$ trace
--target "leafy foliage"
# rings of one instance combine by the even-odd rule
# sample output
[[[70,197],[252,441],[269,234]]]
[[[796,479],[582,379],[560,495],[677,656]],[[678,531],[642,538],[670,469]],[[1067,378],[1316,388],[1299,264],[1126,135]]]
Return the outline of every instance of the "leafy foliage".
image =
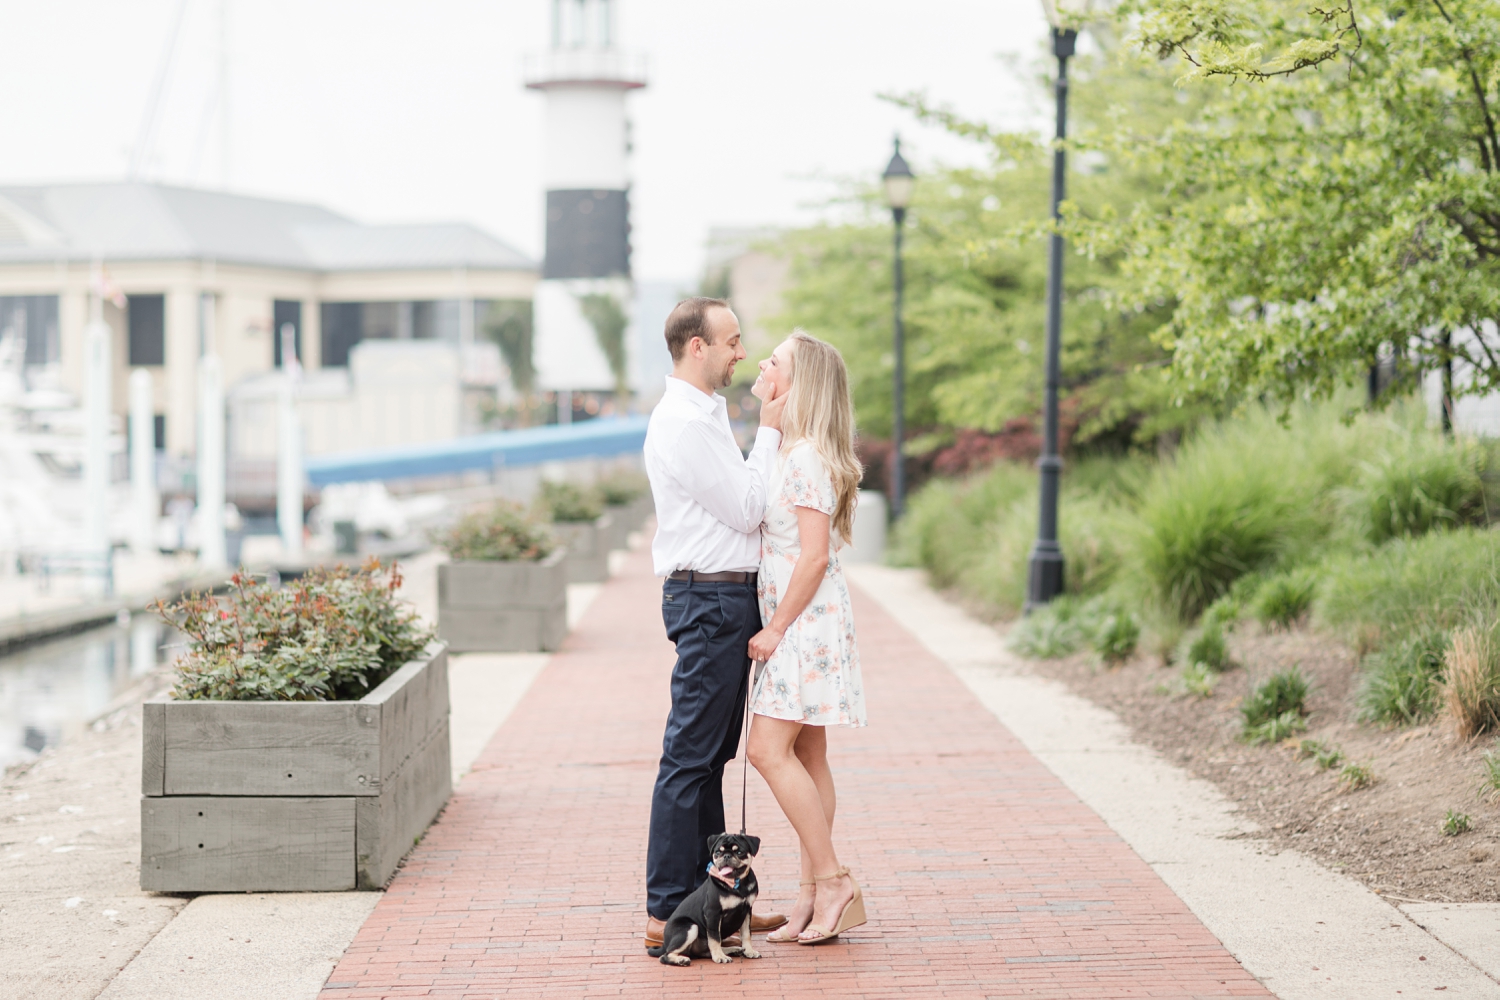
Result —
[[[1470,831],[1472,827],[1471,816],[1449,809],[1441,826],[1441,831],[1444,836],[1452,837]]]
[[[1102,618],[1095,631],[1092,643],[1093,648],[1106,663],[1117,664],[1127,660],[1135,653],[1141,634],[1141,627],[1138,617],[1132,612],[1123,608],[1114,608]]]
[[[1375,782],[1375,775],[1372,767],[1366,763],[1349,762],[1341,770],[1339,776],[1339,782],[1348,790],[1352,791],[1367,787]]]
[[[1215,672],[1223,672],[1232,666],[1223,627],[1216,622],[1208,622],[1187,642],[1182,659],[1185,664],[1201,666]]]
[[[597,489],[584,487],[568,482],[543,481],[541,485],[538,502],[541,508],[555,522],[577,522],[592,521],[603,515],[604,499]]]
[[[310,701],[357,699],[427,647],[434,634],[394,598],[403,578],[394,564],[388,571],[373,559],[362,568],[317,568],[278,590],[241,572],[232,576],[227,597],[198,594],[169,605],[159,601],[153,608],[169,623],[189,637],[187,652],[178,660],[174,697],[185,700]]]
[[[1444,448],[1429,434],[1413,434],[1404,440],[1393,440],[1380,459],[1365,466],[1352,493],[1354,512],[1365,521],[1365,536],[1376,545],[1394,538],[1420,535],[1434,530],[1484,522],[1485,500],[1478,449],[1464,444]]]
[[[1123,252],[1128,302],[1143,306],[1173,301],[1176,308],[1159,334],[1183,399],[1267,396],[1287,402],[1358,380],[1382,357],[1399,354],[1403,379],[1439,371],[1453,396],[1500,387],[1500,211],[1500,21],[1491,2],[1360,3],[1357,21],[1353,2],[1299,13],[1282,0],[1146,0],[1129,6],[1140,15],[1138,42],[1153,55],[1178,54],[1205,108],[1154,131],[1126,121],[1105,146],[1174,196],[1141,203],[1124,224],[1077,215],[1072,230],[1098,253]]]
[[[435,540],[456,561],[532,561],[544,559],[556,548],[556,543],[546,526],[531,519],[519,505],[500,500],[484,509],[467,513],[449,528],[438,534]]]
[[[498,345],[509,372],[512,383],[521,395],[530,395],[534,390],[536,373],[533,358],[533,326],[532,303],[528,300],[496,300],[489,303],[484,322],[484,332]]]

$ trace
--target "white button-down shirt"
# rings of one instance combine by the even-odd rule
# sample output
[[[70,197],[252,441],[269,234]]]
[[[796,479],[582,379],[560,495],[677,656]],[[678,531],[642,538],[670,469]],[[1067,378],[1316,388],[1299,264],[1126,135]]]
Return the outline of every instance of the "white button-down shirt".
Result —
[[[781,440],[779,431],[761,427],[748,459],[743,457],[733,436],[723,396],[706,394],[684,381],[667,376],[665,394],[652,413],[644,447],[645,462],[655,504],[658,529],[652,547],[655,574],[659,576],[686,569],[707,573],[759,569],[760,527],[766,509],[769,472]]]

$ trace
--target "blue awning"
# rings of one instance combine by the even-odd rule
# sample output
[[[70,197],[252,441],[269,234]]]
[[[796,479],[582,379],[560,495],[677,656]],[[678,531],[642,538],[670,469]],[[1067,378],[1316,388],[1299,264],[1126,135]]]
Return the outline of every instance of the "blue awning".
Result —
[[[605,458],[642,451],[649,418],[643,415],[475,435],[431,444],[320,456],[306,460],[307,480],[316,487],[340,482],[381,481],[447,475],[472,470],[486,470],[584,458]]]

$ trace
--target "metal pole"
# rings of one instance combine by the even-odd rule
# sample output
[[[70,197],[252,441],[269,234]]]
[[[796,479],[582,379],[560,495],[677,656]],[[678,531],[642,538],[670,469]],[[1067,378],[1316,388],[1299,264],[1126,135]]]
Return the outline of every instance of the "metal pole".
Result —
[[[894,222],[894,327],[893,342],[894,362],[893,385],[893,446],[890,507],[892,520],[898,519],[904,511],[905,482],[903,449],[904,437],[904,329],[903,318],[904,280],[902,246],[903,230],[906,208],[897,207],[892,209]]]
[[[1040,506],[1037,539],[1030,555],[1026,610],[1047,604],[1064,590],[1064,559],[1058,540],[1058,509],[1059,483],[1062,461],[1058,453],[1058,395],[1060,383],[1060,353],[1064,255],[1064,239],[1056,229],[1051,236],[1047,293],[1048,299],[1043,453],[1038,462],[1040,473]],[[1068,90],[1067,61],[1074,53],[1077,31],[1053,29],[1054,53],[1059,61],[1056,85],[1056,142],[1054,150],[1052,197],[1052,217],[1055,225],[1060,225],[1060,206],[1065,197],[1065,158],[1066,114]]]

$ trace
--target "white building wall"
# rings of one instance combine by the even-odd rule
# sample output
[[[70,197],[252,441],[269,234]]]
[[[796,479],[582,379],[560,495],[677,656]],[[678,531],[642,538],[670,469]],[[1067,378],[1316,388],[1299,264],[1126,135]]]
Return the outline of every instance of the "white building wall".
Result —
[[[587,189],[623,190],[629,186],[626,168],[627,141],[624,99],[626,91],[618,87],[592,87],[584,85],[550,87],[546,92],[547,102],[544,147],[544,182],[547,190]]]

